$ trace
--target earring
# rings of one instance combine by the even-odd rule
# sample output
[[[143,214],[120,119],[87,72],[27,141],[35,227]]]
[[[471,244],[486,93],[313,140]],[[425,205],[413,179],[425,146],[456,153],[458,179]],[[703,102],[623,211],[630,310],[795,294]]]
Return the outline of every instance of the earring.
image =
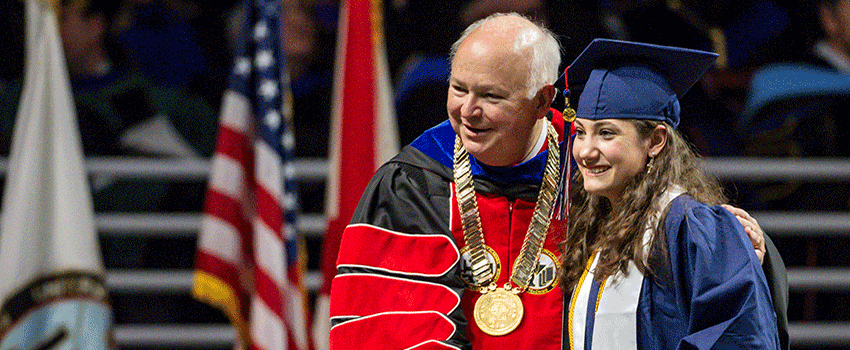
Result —
[[[654,164],[654,155],[650,155],[649,162],[648,160],[646,174],[650,174],[652,172]]]

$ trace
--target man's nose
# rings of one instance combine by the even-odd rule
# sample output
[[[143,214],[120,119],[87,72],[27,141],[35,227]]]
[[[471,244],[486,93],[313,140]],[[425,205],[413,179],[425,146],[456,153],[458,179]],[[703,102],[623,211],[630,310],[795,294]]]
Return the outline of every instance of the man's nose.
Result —
[[[461,116],[467,118],[480,116],[481,113],[480,100],[479,98],[470,93],[463,99],[460,112],[461,112]]]

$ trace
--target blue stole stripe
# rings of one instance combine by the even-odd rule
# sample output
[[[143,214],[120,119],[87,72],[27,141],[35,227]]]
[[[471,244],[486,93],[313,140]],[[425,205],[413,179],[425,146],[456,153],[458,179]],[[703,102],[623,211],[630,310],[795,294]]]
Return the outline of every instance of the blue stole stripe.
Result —
[[[586,316],[585,333],[585,345],[584,349],[588,350],[592,349],[593,328],[595,320],[595,316],[597,308],[597,303],[599,299],[599,293],[602,285],[597,281],[594,278],[591,283],[591,288],[589,294]]]

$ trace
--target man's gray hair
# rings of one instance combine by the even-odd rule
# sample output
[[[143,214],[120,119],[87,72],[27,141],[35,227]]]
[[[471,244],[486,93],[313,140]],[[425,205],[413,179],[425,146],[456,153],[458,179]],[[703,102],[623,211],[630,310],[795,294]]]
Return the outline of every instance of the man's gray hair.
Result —
[[[531,57],[530,73],[526,83],[527,94],[528,98],[533,98],[542,87],[553,83],[557,80],[559,73],[558,71],[561,59],[561,52],[559,43],[556,36],[548,29],[526,16],[513,12],[511,13],[496,13],[472,23],[463,32],[458,40],[452,44],[449,58],[452,63],[461,43],[474,31],[493,19],[501,17],[516,17],[525,19],[534,24],[538,31],[524,32],[517,36],[514,43],[514,48],[519,49],[530,45]]]

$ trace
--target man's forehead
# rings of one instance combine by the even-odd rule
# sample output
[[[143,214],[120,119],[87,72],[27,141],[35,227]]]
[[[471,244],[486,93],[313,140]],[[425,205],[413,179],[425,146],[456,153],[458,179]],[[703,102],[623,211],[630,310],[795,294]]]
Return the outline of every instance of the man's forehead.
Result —
[[[494,45],[493,38],[485,38],[487,37],[476,40],[474,39],[469,42],[465,49],[474,56],[481,56],[493,53],[494,51],[499,49],[499,45]]]
[[[512,64],[518,61],[525,61],[526,59],[520,50],[516,50],[514,46],[517,38],[500,35],[470,35],[461,45],[452,63],[453,65],[458,61],[469,61],[474,64]],[[495,62],[485,62],[489,60],[495,60]]]
[[[516,50],[527,47],[540,38],[541,34],[539,29],[532,23],[520,18],[508,17],[500,17],[492,20],[484,24],[471,33],[466,41],[474,41],[474,39],[485,40],[494,43],[498,43],[499,47]]]

